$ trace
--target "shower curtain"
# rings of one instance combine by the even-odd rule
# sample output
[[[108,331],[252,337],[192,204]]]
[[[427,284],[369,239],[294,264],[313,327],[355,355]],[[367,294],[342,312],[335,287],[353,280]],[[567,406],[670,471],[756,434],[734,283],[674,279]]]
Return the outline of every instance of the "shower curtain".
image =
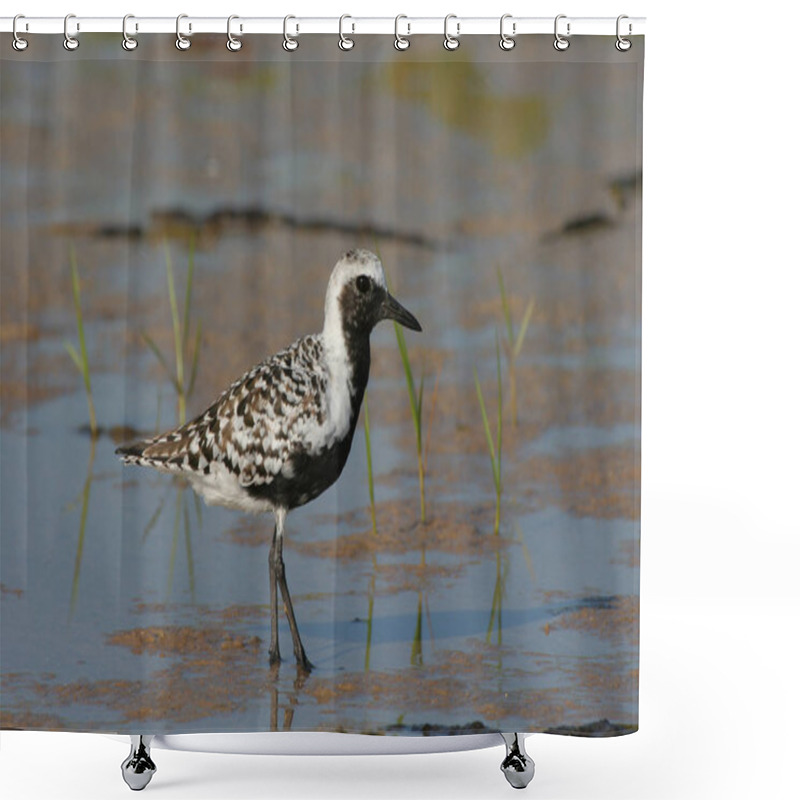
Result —
[[[2,409],[0,419],[2,728],[140,733],[307,731],[427,735],[507,730],[614,736],[637,728],[640,444],[642,40],[620,53],[613,37],[576,37],[563,52],[546,36],[519,37],[513,50],[502,51],[495,36],[470,36],[453,52],[429,35],[398,52],[389,37],[364,36],[344,53],[333,36],[310,36],[292,53],[274,36],[248,36],[238,53],[226,50],[224,36],[198,36],[180,53],[172,36],[150,35],[128,53],[117,35],[87,34],[73,53],[55,36],[37,36],[23,53],[3,44],[0,80]],[[281,524],[285,572],[276,571],[275,519]]]

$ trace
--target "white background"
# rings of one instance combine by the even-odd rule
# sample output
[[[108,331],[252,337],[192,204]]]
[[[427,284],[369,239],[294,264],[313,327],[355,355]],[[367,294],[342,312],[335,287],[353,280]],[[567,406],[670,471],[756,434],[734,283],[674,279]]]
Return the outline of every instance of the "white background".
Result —
[[[798,798],[800,791],[796,762],[800,741],[800,693],[796,653],[800,635],[800,524],[797,506],[800,398],[798,394],[798,153],[796,33],[800,22],[797,3],[773,7],[715,2],[584,2],[493,5],[484,0],[409,2],[394,7],[385,0],[347,0],[347,5],[299,0],[279,6],[240,0],[231,8],[218,0],[165,0],[54,2],[47,0],[18,0],[18,7],[4,6],[2,14],[140,16],[206,15],[389,16],[499,15],[648,16],[645,79],[645,145],[641,669],[640,732],[610,741],[535,735],[527,742],[538,769],[527,796],[539,798],[681,799]],[[159,771],[146,791],[153,799],[214,798],[476,798],[509,797],[511,791],[499,771],[502,749],[430,756],[324,758],[213,756],[155,751]],[[100,736],[3,732],[0,741],[0,789],[4,798],[129,798],[118,769],[128,747]]]

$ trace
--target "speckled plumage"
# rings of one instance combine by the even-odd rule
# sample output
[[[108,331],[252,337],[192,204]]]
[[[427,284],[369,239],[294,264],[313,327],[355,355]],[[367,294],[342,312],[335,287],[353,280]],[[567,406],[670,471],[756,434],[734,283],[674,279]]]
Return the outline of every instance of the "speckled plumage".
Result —
[[[230,386],[208,409],[187,424],[155,437],[118,448],[124,463],[153,467],[159,471],[182,474],[208,503],[251,512],[273,511],[277,522],[270,556],[273,601],[276,582],[281,583],[298,661],[310,668],[298,636],[284,575],[281,551],[285,513],[316,498],[337,480],[347,460],[369,374],[370,360],[369,334],[380,319],[393,319],[417,331],[420,323],[389,294],[379,258],[364,249],[347,252],[334,267],[326,294],[323,332],[303,337],[253,368]],[[270,650],[272,660],[278,660],[276,602],[273,602],[273,638]]]
[[[247,511],[266,511],[280,507],[290,510],[313,499],[338,478],[349,451],[352,418],[347,420],[347,429],[333,422],[330,412],[329,392],[332,382],[320,334],[299,339],[289,347],[254,367],[233,384],[203,413],[181,428],[121,450],[125,462],[154,467],[162,471],[182,473],[207,502]],[[332,479],[310,481],[299,476],[308,460],[320,459],[326,463],[325,476]],[[357,414],[356,397],[351,397],[350,409]]]

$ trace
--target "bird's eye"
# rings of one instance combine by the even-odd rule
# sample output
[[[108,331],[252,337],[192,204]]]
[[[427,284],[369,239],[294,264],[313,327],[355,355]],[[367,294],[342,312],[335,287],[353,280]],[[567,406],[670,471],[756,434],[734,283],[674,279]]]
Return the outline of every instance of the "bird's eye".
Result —
[[[365,275],[359,275],[356,280],[356,284],[357,288],[361,293],[365,293],[369,291],[371,284],[370,278]]]

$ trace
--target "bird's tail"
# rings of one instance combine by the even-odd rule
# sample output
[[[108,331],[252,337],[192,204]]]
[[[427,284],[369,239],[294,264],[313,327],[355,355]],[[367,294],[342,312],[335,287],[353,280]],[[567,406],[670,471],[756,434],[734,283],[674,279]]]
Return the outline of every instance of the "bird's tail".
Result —
[[[176,472],[184,468],[184,460],[186,455],[187,443],[173,432],[153,439],[140,440],[122,445],[115,450],[125,464],[129,464],[150,467],[165,472]]]
[[[115,449],[115,454],[121,457],[125,464],[134,464],[150,466],[152,460],[144,457],[144,452],[151,442],[148,440],[142,440],[124,444]]]

